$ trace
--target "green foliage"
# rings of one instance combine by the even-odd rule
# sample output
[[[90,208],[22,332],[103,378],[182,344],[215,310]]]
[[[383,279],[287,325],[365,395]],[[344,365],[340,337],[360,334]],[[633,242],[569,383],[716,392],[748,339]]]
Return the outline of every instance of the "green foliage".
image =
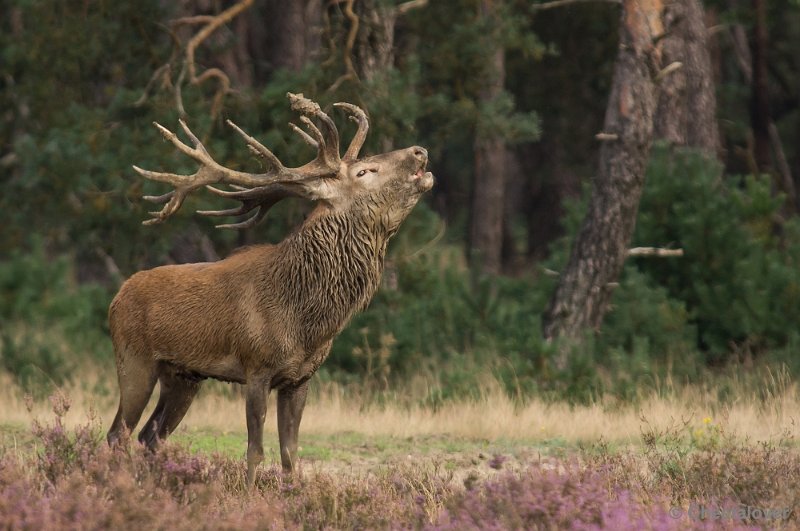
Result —
[[[677,369],[674,364],[694,348],[695,333],[694,328],[689,322],[689,315],[683,302],[670,297],[666,289],[653,283],[651,279],[630,265],[624,272],[620,284],[612,298],[610,311],[599,333],[600,348],[611,354],[622,351],[631,353],[634,359],[638,357],[640,367],[650,367],[648,362],[659,363]],[[636,364],[630,368],[636,370]]]
[[[150,75],[148,67],[142,68],[151,57],[151,48],[155,42],[167,43],[167,35],[152,22],[164,16],[159,1],[116,2],[105,0],[86,2],[54,0],[12,0],[4,3],[3,13],[16,15],[3,20],[0,35],[0,84],[15,105],[27,109],[20,117],[31,130],[41,132],[54,125],[61,127],[75,125],[64,111],[73,106],[105,106],[113,99],[119,87],[143,87]]]
[[[776,222],[782,199],[772,197],[767,181],[721,175],[721,169],[693,153],[654,149],[634,244],[682,247],[686,255],[675,259],[632,258],[625,268],[603,328],[572,355],[565,370],[554,369],[555,347],[542,342],[540,319],[556,280],[551,271],[563,270],[586,203],[572,200],[562,221],[568,235],[555,242],[545,263],[519,278],[477,279],[465,266],[462,248],[472,182],[475,138],[493,135],[509,144],[535,141],[546,127],[546,146],[536,178],[555,178],[594,166],[595,140],[610,82],[618,13],[607,6],[580,6],[571,13],[570,34],[599,35],[592,43],[566,37],[556,11],[531,12],[527,2],[505,2],[486,18],[475,0],[453,0],[410,11],[398,20],[393,65],[369,78],[335,83],[344,71],[342,44],[350,22],[333,8],[327,11],[333,30],[328,59],[297,72],[274,71],[262,86],[233,88],[217,121],[209,118],[209,88],[185,86],[182,94],[190,125],[222,165],[252,171],[259,168],[238,137],[222,125],[229,117],[272,149],[289,166],[307,162],[314,154],[285,124],[297,119],[286,103],[285,92],[304,92],[328,109],[334,101],[353,101],[368,110],[372,124],[365,154],[413,144],[428,146],[448,213],[447,224],[423,204],[418,206],[392,244],[383,290],[336,342],[324,372],[346,381],[366,381],[376,391],[421,374],[433,383],[423,400],[436,404],[453,397],[476,396],[486,375],[500,379],[508,392],[522,399],[531,393],[586,401],[608,392],[625,399],[635,398],[642,382],[666,373],[691,380],[703,377],[702,362],[724,363],[732,352],[746,359],[756,354],[800,370],[794,355],[800,339],[800,221]],[[243,241],[278,241],[301,220],[307,206],[291,202],[279,205],[253,236],[211,230],[211,223],[191,212],[220,206],[222,201],[197,193],[170,221],[155,228],[140,226],[149,209],[140,196],[165,193],[165,186],[140,180],[129,165],[191,174],[196,164],[165,143],[151,125],[154,119],[175,130],[178,116],[173,93],[157,88],[143,104],[134,104],[154,71],[170,57],[172,41],[160,25],[170,17],[162,1],[11,0],[2,9],[0,40],[0,182],[0,302],[2,365],[29,388],[65,381],[84,360],[110,360],[105,311],[120,277],[169,261],[178,242],[195,233],[208,237],[221,257]],[[796,12],[786,13],[785,3],[771,7],[772,69],[783,73],[776,101],[786,108],[777,121],[791,163],[796,132]],[[727,73],[718,94],[728,142],[744,144],[749,130],[746,102],[750,89]],[[498,46],[505,54],[505,90],[488,100],[484,93]],[[333,116],[346,142],[354,126],[336,110]],[[198,49],[198,62],[211,66],[220,58]],[[721,13],[724,21],[743,22],[746,12]],[[548,74],[532,80],[537,67]]]
[[[30,255],[16,250],[7,261],[0,262],[0,318],[5,324],[0,330],[0,365],[30,391],[46,392],[51,384],[59,385],[69,380],[76,366],[90,362],[101,362],[110,360],[110,345],[107,337],[106,314],[111,295],[107,289],[95,284],[76,285],[71,269],[71,262],[65,255],[49,261],[39,242]]]
[[[635,241],[639,245],[673,246],[684,250],[684,256],[676,259],[638,259],[637,266],[657,283],[665,287],[671,297],[683,302],[697,331],[697,342],[710,362],[721,362],[732,346],[748,355],[785,344],[791,333],[800,323],[800,226],[795,219],[784,223],[779,230],[776,220],[783,198],[771,196],[769,182],[751,177],[721,177],[719,167],[696,153],[661,149],[654,152],[641,205]]]
[[[539,316],[544,308],[551,282],[540,279],[473,279],[458,247],[431,243],[442,226],[439,218],[422,205],[418,205],[392,244],[383,286],[368,309],[357,317],[335,342],[331,356],[323,368],[330,373],[355,375],[366,371],[366,361],[361,354],[368,347],[378,351],[388,335],[392,337],[387,363],[394,381],[424,375],[439,383],[428,399],[435,402],[455,396],[478,396],[483,370],[498,376],[514,393],[533,390],[539,380],[538,370],[546,363],[547,351],[541,340]]]

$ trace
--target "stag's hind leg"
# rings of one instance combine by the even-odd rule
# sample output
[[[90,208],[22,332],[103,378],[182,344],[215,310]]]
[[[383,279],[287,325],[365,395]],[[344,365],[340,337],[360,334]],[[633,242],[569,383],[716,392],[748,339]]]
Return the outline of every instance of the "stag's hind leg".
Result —
[[[174,430],[184,417],[201,386],[201,380],[177,374],[172,367],[164,366],[159,374],[160,392],[159,400],[151,416],[138,436],[138,440],[152,450],[158,446],[159,441],[167,438]]]
[[[124,357],[118,357],[117,368],[120,393],[120,401],[118,411],[107,435],[107,440],[110,445],[114,445],[125,430],[132,431],[137,425],[153,391],[158,374],[157,365],[155,361],[144,356],[139,356],[132,354]]]

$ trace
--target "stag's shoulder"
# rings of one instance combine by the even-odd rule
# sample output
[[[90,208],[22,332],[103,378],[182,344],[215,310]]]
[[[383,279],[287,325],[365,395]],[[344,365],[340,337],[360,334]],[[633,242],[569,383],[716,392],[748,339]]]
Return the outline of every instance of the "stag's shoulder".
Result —
[[[266,252],[270,252],[270,249],[275,246],[271,244],[253,244],[251,245],[247,245],[234,249],[226,259],[227,260],[236,257],[247,256],[251,256],[255,254],[262,254]]]
[[[217,263],[218,267],[223,269],[232,268],[238,269],[242,267],[246,268],[263,263],[275,254],[276,245],[270,244],[257,244],[240,247],[236,249],[224,259]]]
[[[211,267],[214,263],[205,263],[173,264],[160,266],[150,269],[137,272],[125,281],[118,292],[116,299],[130,296],[134,293],[161,293],[173,286],[183,284],[186,280]]]

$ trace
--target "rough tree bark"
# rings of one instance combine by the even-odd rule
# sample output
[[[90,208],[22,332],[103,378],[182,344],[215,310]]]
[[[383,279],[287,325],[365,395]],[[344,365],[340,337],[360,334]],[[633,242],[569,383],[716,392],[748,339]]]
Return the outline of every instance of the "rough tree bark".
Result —
[[[754,140],[754,156],[758,171],[762,173],[769,173],[771,166],[770,141],[769,134],[770,110],[768,87],[767,52],[766,0],[752,0],[754,15],[753,37],[751,41],[752,65],[751,94],[751,122]]]
[[[343,80],[350,78],[369,82],[392,67],[395,61],[395,32],[398,21],[404,14],[427,5],[428,0],[410,0],[396,5],[382,0],[334,0],[330,5],[341,4],[343,13],[348,22],[348,32],[344,44],[346,71]]]
[[[694,147],[716,158],[720,148],[720,142],[716,116],[716,96],[708,44],[708,38],[703,7],[700,0],[675,0],[664,7],[663,23],[666,35],[662,43],[662,62],[664,66],[674,65],[677,69],[665,75],[660,81],[660,89],[654,121],[655,138],[666,140],[676,145]]]
[[[560,336],[579,339],[585,330],[598,327],[602,321],[612,290],[621,270],[632,234],[644,181],[645,170],[653,137],[653,117],[656,106],[657,92],[654,77],[659,70],[661,62],[659,40],[663,33],[661,0],[623,0],[619,50],[602,134],[597,137],[603,141],[600,152],[599,168],[593,182],[587,214],[576,237],[568,264],[559,277],[559,283],[542,322],[545,338],[552,339]],[[557,364],[565,365],[565,350]]]
[[[240,49],[236,51],[237,60],[247,66],[249,70],[248,74],[253,85],[261,85],[269,81],[277,70],[286,69],[294,72],[298,71],[319,53],[321,32],[322,12],[321,0],[260,0],[236,22],[237,39],[241,42]],[[247,84],[248,78],[242,78],[243,84]]]
[[[494,135],[477,132],[474,147],[475,169],[470,227],[470,262],[475,269],[486,274],[499,274],[502,264],[502,254],[505,178],[505,170],[507,153],[504,140]],[[503,89],[505,78],[505,54],[503,48],[495,37],[487,71],[487,78],[480,94],[480,101],[489,102],[499,96]],[[497,0],[481,0],[481,15],[491,23],[498,5]]]
[[[265,27],[265,51],[273,70],[282,69],[287,69],[295,72],[300,70],[306,62],[308,54],[306,48],[306,0],[266,0],[263,5],[261,22]]]
[[[395,28],[398,14],[394,6],[387,3],[374,0],[363,0],[355,3],[354,9],[359,19],[359,29],[353,51],[356,72],[359,78],[368,82],[394,64],[394,52]]]
[[[751,118],[760,118],[767,116],[767,130],[769,146],[775,157],[776,170],[773,176],[776,190],[780,190],[787,195],[787,201],[784,205],[784,214],[789,215],[796,213],[800,207],[798,203],[798,196],[791,169],[786,158],[781,138],[775,123],[766,114],[759,113]],[[752,102],[760,101],[760,106],[769,112],[768,88],[766,79],[762,79],[759,90],[763,89],[761,96],[756,96],[756,84],[753,71],[757,68],[763,70],[765,63],[760,60],[757,67],[744,27],[740,24],[734,24],[730,29],[730,35],[739,68],[747,83],[751,85],[751,112],[754,106]],[[759,135],[761,139],[758,146],[753,145],[752,155],[747,159],[753,173],[766,171],[764,163],[757,160],[764,157],[763,130]],[[751,120],[751,126],[756,138],[755,129],[764,129],[762,124],[757,125]],[[765,77],[766,73],[762,71],[760,76]],[[762,41],[762,47],[767,45]]]

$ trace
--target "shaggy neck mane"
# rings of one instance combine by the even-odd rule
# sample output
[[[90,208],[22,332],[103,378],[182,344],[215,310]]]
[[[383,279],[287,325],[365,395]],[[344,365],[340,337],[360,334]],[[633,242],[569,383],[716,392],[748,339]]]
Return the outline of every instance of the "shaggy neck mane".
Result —
[[[282,301],[300,320],[304,341],[322,344],[331,339],[342,330],[354,313],[366,307],[379,285],[389,235],[380,222],[367,215],[361,204],[342,212],[327,213],[310,219],[295,233],[288,237],[281,245],[284,259],[276,262],[273,274],[280,289]]]

